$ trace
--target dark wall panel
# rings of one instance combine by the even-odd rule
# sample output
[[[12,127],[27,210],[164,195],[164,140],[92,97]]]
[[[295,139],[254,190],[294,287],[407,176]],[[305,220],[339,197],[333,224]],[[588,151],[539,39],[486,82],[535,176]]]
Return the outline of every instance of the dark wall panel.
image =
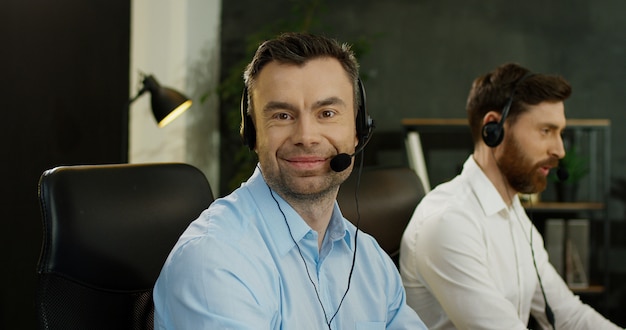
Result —
[[[8,0],[0,3],[0,98],[2,102],[2,172],[5,178],[0,201],[3,212],[3,224],[0,230],[0,263],[3,269],[0,276],[0,329],[24,329],[35,328],[34,301],[36,265],[39,254],[42,234],[37,193],[37,185],[40,174],[46,169],[59,165],[71,164],[115,163],[122,160],[122,135],[125,131],[125,104],[128,98],[129,43],[130,35],[130,2],[121,0],[109,1],[91,1],[69,0],[55,1],[31,0]]]

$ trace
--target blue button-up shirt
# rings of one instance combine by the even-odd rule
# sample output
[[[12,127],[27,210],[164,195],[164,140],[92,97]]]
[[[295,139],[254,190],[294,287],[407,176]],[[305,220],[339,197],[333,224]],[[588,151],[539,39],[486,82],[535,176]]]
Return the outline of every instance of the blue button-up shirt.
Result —
[[[307,225],[291,206],[275,193],[271,193],[258,168],[249,180],[227,197],[217,200],[195,220],[183,234],[168,257],[156,284],[154,294],[156,329],[329,329],[326,320],[333,317],[347,288],[354,251],[356,228],[343,217],[336,203],[321,249],[318,249],[318,234]],[[416,313],[406,304],[405,292],[395,265],[371,236],[359,231],[356,258],[349,290],[341,307],[331,323],[332,329],[426,329]]]

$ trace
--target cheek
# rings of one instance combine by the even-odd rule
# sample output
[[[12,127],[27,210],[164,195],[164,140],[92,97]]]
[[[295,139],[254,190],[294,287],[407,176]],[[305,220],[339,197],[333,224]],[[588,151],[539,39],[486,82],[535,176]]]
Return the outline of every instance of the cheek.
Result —
[[[359,132],[357,132],[355,122],[351,122],[353,123],[346,123],[346,127],[350,127],[351,128],[345,130],[344,133],[345,131],[344,139],[347,141],[352,141],[352,142],[355,147],[361,142],[365,142],[363,141],[359,141],[359,137],[360,138],[362,134],[359,134]]]
[[[260,154],[264,154],[267,155],[276,153],[277,146],[275,144],[272,139],[271,140],[268,136],[264,136],[264,138],[257,140],[256,149],[257,154],[262,155]]]
[[[530,144],[524,145],[524,152],[528,161],[534,164],[545,159],[547,153],[547,149],[543,147],[544,146],[539,143],[535,143],[537,144]]]
[[[278,145],[284,142],[284,141],[288,135],[284,129],[279,129],[274,127],[272,128],[262,128],[257,131],[257,147],[260,147],[264,149],[269,149],[274,148]]]
[[[509,151],[515,153],[517,158],[521,160],[522,159],[527,163],[532,163],[536,160],[540,150],[542,146],[535,136],[531,136],[531,133],[523,133],[510,136],[504,144],[506,144]]]
[[[335,141],[342,145],[346,147],[352,147],[356,148],[359,144],[359,142],[365,142],[363,141],[359,141],[359,137],[354,127],[351,129],[337,129],[334,133],[332,137],[332,141]]]

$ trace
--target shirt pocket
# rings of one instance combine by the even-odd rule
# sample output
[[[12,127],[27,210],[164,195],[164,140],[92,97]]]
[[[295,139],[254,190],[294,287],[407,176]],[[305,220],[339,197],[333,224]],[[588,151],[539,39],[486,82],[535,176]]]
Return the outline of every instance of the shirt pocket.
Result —
[[[356,330],[384,330],[385,328],[385,322],[360,322],[356,324]]]

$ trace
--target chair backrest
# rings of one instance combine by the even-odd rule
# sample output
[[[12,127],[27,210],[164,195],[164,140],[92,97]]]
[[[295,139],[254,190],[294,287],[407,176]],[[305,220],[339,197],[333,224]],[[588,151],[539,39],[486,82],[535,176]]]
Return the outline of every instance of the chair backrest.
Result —
[[[407,167],[383,168],[364,168],[361,174],[359,186],[357,192],[358,174],[356,166],[349,178],[344,182],[340,188],[337,200],[345,217],[356,225],[360,213],[359,228],[373,236],[394,261],[398,265],[399,254],[401,237],[416,207],[424,195],[424,189],[420,179],[414,171]],[[358,195],[358,214],[356,202],[355,190]]]
[[[44,171],[39,182],[39,196],[43,225],[43,244],[37,268],[38,276],[36,307],[41,329],[153,329],[153,312],[152,289],[163,264],[174,244],[185,229],[214,200],[210,186],[203,173],[191,165],[176,163],[153,164],[131,164],[64,166]]]

